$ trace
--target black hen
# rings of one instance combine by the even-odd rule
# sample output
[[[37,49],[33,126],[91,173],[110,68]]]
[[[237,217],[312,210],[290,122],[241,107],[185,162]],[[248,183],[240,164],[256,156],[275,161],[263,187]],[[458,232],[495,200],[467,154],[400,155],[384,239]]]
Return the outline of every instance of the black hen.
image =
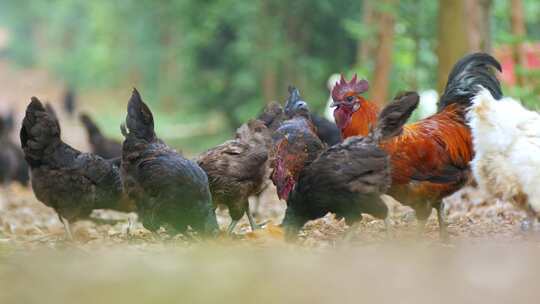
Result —
[[[171,232],[184,232],[189,226],[196,231],[206,234],[214,233],[219,230],[209,189],[207,175],[196,163],[183,157],[158,138],[154,131],[154,121],[151,111],[142,100],[138,92],[134,89],[128,105],[126,123],[129,134],[122,125],[122,132],[125,137],[122,155],[122,179],[125,191],[136,203],[139,216],[145,228],[155,231],[161,227],[167,228]]]
[[[335,145],[324,151],[320,149],[316,159],[302,168],[291,194],[287,202],[287,209],[283,224],[289,237],[295,236],[297,232],[307,221],[319,218],[330,212],[334,213],[339,218],[344,218],[348,224],[353,224],[362,219],[361,213],[367,213],[384,220],[387,216],[388,209],[380,197],[390,185],[391,181],[389,157],[378,145],[379,141],[399,134],[403,125],[418,103],[418,94],[407,94],[402,96],[395,102],[389,105],[382,111],[377,125],[367,137],[350,137],[342,143]]]
[[[84,113],[80,115],[80,119],[84,126],[87,132],[89,141],[92,149],[92,152],[107,159],[109,159],[121,157],[122,151],[122,144],[118,141],[111,139],[107,138],[103,135],[98,127],[88,114]]]
[[[46,205],[54,209],[65,226],[67,235],[71,238],[68,222],[88,217],[93,209],[113,209],[123,211],[131,211],[129,205],[122,198],[122,186],[120,177],[119,168],[112,163],[94,154],[81,152],[64,143],[61,139],[60,125],[53,113],[48,112],[44,106],[36,97],[32,97],[31,102],[27,108],[20,133],[21,144],[26,160],[30,167],[32,187],[37,199]]]
[[[11,112],[7,117],[0,117],[0,183],[4,184],[8,184],[13,181],[17,181],[25,186],[28,185],[29,177],[28,167],[25,161],[22,151],[18,145],[14,143],[10,137],[10,133],[14,125],[14,118]]]

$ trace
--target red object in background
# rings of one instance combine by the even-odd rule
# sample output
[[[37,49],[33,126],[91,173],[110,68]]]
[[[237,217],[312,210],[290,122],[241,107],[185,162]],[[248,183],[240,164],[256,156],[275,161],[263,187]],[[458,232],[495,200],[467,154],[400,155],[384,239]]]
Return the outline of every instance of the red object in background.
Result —
[[[503,72],[501,76],[502,82],[506,85],[515,85],[516,81],[515,67],[515,63],[512,54],[512,50],[510,46],[501,46],[495,50],[495,56],[501,63]],[[536,70],[540,69],[540,43],[535,43],[533,44],[527,44],[523,46],[525,53],[525,68],[528,70]]]

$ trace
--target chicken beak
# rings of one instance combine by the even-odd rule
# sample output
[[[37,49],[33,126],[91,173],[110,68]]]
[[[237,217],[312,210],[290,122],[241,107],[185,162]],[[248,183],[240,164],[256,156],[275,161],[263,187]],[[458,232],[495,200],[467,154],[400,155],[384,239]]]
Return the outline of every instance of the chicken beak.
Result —
[[[331,107],[337,107],[341,105],[343,103],[339,102],[333,101],[330,106]]]

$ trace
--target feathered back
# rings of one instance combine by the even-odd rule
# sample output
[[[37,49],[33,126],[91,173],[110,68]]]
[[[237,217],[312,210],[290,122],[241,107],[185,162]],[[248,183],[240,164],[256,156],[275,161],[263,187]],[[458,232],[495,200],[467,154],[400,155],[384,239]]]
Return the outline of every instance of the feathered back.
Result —
[[[538,134],[540,129],[538,123],[533,123],[533,121],[540,122],[540,116],[537,112],[526,109],[519,100],[510,97],[506,97],[496,100],[487,89],[482,89],[473,100],[473,104],[467,114],[468,121],[473,137],[473,141],[476,152],[483,151],[504,151],[520,136],[530,131],[524,131],[529,126],[533,126],[533,134]]]
[[[388,104],[380,113],[376,126],[371,133],[372,138],[376,141],[383,140],[398,135],[402,132],[402,128],[418,105],[419,101],[419,95],[415,92],[403,92],[395,97],[392,103]]]
[[[443,94],[440,99],[438,106],[438,111],[440,111],[449,105],[457,103],[466,106],[470,106],[473,97],[478,93],[480,86],[489,90],[495,99],[500,99],[502,95],[500,84],[495,74],[495,69],[501,72],[502,70],[500,63],[495,58],[488,54],[484,53],[473,53],[464,57],[456,63],[448,77],[447,85]]]
[[[20,133],[21,146],[25,154],[25,157],[31,167],[35,167],[39,166],[44,157],[52,153],[57,145],[61,143],[60,134],[61,133],[58,121],[54,115],[48,112],[38,98],[32,97],[30,103],[27,108],[25,117],[24,117]]]
[[[147,105],[143,102],[141,97],[139,93],[136,89],[133,89],[132,95],[129,101],[127,110],[128,112],[126,119],[126,124],[129,131],[129,135],[133,135],[135,138],[145,140],[149,142],[155,139],[154,124],[153,116],[150,110]]]

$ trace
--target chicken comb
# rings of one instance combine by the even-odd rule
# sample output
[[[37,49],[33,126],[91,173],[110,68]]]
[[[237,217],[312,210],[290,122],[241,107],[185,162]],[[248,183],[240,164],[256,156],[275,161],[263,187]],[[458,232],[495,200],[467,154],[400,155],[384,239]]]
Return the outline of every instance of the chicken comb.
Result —
[[[351,93],[360,94],[366,92],[369,88],[369,84],[367,80],[363,79],[358,80],[357,74],[354,74],[350,82],[347,82],[342,73],[340,79],[340,80],[336,82],[332,91],[332,99],[335,101],[340,101],[344,99],[346,95]]]

